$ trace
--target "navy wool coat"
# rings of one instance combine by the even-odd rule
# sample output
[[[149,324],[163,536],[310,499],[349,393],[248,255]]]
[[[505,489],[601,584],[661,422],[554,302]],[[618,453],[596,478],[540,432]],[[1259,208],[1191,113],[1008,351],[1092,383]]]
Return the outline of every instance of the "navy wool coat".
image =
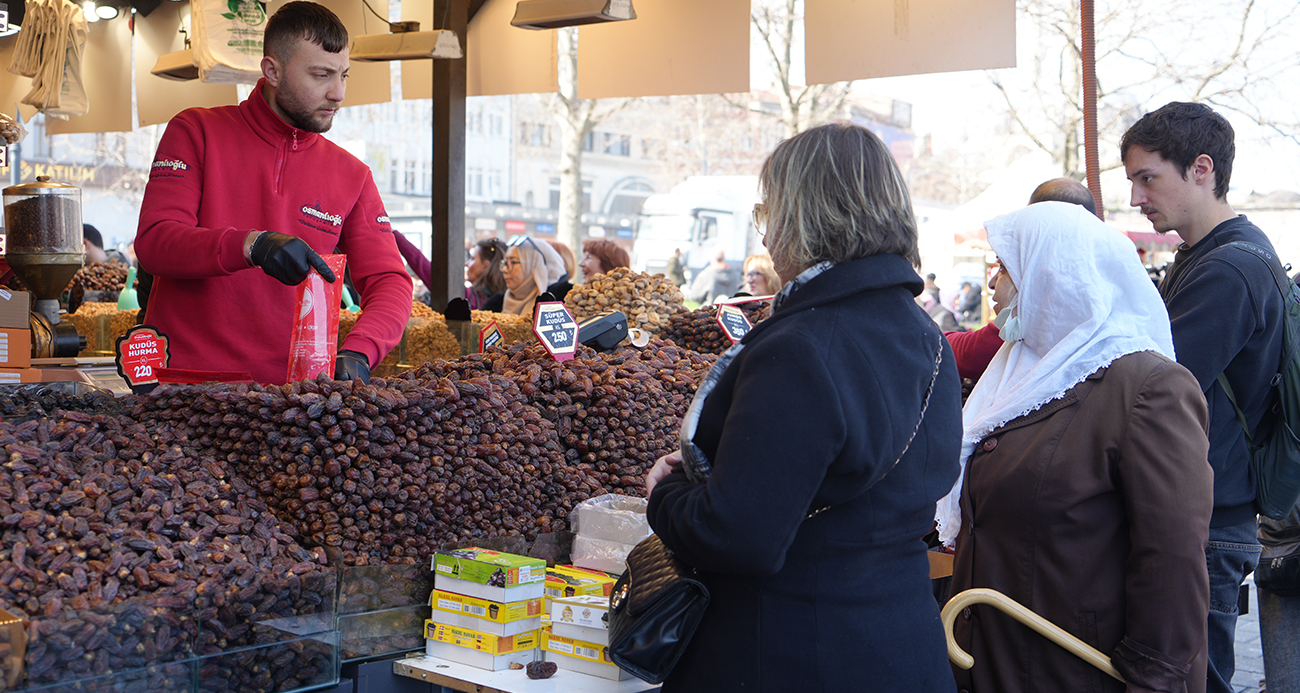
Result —
[[[773,316],[755,327],[705,403],[694,440],[713,462],[714,474],[707,484],[693,484],[678,470],[657,485],[649,501],[649,522],[666,545],[698,571],[713,600],[681,661],[665,683],[663,691],[954,691],[922,538],[931,529],[935,504],[956,482],[962,428],[959,380],[950,348],[935,324],[912,299],[922,290],[922,281],[903,257],[887,253],[834,266],[795,291]],[[939,348],[943,357],[928,409],[911,445],[891,470],[915,428]],[[834,506],[808,520],[810,510]]]

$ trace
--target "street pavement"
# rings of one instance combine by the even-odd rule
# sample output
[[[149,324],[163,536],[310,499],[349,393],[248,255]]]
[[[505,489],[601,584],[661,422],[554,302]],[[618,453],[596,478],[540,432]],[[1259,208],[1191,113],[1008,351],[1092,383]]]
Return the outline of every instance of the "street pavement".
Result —
[[[1249,613],[1238,618],[1235,642],[1236,669],[1232,682],[1235,693],[1259,693],[1263,690],[1261,683],[1264,677],[1264,673],[1258,615],[1258,603],[1255,585],[1252,578],[1247,578],[1246,583],[1250,588],[1250,600]]]

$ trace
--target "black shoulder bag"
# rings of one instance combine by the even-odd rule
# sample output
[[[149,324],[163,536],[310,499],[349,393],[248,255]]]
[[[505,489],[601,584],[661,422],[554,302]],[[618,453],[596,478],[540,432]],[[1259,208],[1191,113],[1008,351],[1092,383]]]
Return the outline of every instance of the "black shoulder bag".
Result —
[[[657,535],[652,535],[635,546],[626,558],[626,571],[616,583],[611,594],[609,614],[609,656],[615,664],[648,683],[659,684],[666,679],[685,651],[703,616],[710,599],[707,587],[695,577],[695,570],[682,562],[664,545]],[[879,477],[853,499],[860,497],[882,480],[901,460],[910,447],[923,421],[942,361],[943,340],[935,354],[933,372],[923,400],[917,423],[898,457]],[[835,506],[829,505],[810,511],[804,519],[810,519]]]

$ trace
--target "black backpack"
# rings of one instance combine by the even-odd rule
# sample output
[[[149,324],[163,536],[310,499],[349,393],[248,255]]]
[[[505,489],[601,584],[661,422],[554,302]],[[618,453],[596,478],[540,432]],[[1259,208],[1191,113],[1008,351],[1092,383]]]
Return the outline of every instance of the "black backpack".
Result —
[[[1284,329],[1282,358],[1278,372],[1270,383],[1277,391],[1277,402],[1269,413],[1275,421],[1270,436],[1256,443],[1244,415],[1224,374],[1218,375],[1218,381],[1232,403],[1246,437],[1257,486],[1256,505],[1260,514],[1275,520],[1286,518],[1300,499],[1300,439],[1295,432],[1300,429],[1300,288],[1288,278],[1278,258],[1272,250],[1249,242],[1235,241],[1227,244],[1255,255],[1268,266],[1284,298]]]

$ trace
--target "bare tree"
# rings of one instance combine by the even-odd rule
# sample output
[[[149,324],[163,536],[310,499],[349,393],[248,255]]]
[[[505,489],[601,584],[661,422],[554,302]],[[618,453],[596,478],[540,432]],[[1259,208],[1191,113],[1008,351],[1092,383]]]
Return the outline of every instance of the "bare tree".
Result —
[[[1300,143],[1300,118],[1294,105],[1276,95],[1286,92],[1283,81],[1295,79],[1300,69],[1288,40],[1300,19],[1300,4],[1294,0],[1247,0],[1243,3],[1175,3],[1144,0],[1118,0],[1098,4],[1095,26],[1098,85],[1098,138],[1112,146],[1111,161],[1102,163],[1104,167],[1118,166],[1114,147],[1125,129],[1140,115],[1169,101],[1203,101],[1220,110],[1237,113],[1277,135]],[[1079,0],[1021,0],[1019,12],[1039,39],[1032,63],[1015,73],[989,71],[989,77],[1006,104],[1008,115],[1033,145],[1051,154],[1065,175],[1082,179],[1082,102]]]
[[[584,142],[598,124],[626,108],[633,99],[610,99],[599,102],[591,99],[579,99],[577,95],[577,30],[572,28],[558,30],[558,92],[549,99],[548,108],[559,129],[561,145],[559,207],[557,238],[576,252],[581,249],[583,204],[582,163]]]
[[[777,117],[783,125],[787,138],[838,115],[845,107],[850,91],[851,82],[803,86],[795,84],[794,64],[792,59],[797,32],[802,28],[802,0],[754,0],[751,13],[751,21],[761,40],[776,76],[776,93],[779,110],[776,114],[765,110],[753,103],[732,103],[739,107]]]

